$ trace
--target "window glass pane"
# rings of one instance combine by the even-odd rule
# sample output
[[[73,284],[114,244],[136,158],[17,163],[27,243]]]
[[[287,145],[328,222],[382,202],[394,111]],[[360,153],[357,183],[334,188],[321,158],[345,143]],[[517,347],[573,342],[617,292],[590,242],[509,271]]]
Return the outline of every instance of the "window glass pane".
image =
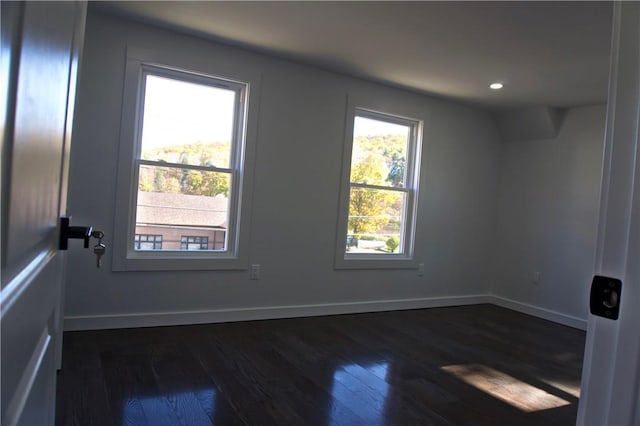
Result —
[[[228,168],[230,163],[231,142],[233,133],[236,91],[152,75],[146,75],[145,83],[144,114],[142,130],[141,158],[146,160]]]
[[[227,250],[225,237],[228,225],[230,174],[226,173],[158,166],[139,165],[139,183],[136,214],[136,234],[152,234],[161,235],[161,250],[199,250],[222,251]],[[208,245],[209,241],[221,241],[220,233],[223,237],[221,242],[215,245]]]
[[[169,167],[149,165],[140,165],[139,170],[139,178],[138,191],[144,192],[178,193],[188,195],[199,195],[211,197],[218,195],[227,197],[230,189],[230,174],[225,172],[218,172],[203,170],[196,170],[188,168]]]
[[[181,250],[188,250],[192,251],[197,250],[208,250],[208,236],[182,236],[181,239]]]
[[[410,126],[402,125],[364,117],[356,116],[354,122],[354,127],[351,168],[351,182],[394,187],[406,187],[406,162],[407,144],[410,134]]]
[[[402,240],[403,221],[406,198],[406,192],[391,190],[383,190],[371,188],[351,187],[350,192],[350,200],[348,222],[348,232],[346,242],[346,250],[350,253],[386,254],[393,253],[403,253]]]
[[[135,250],[162,250],[162,235],[155,235],[139,234],[135,234]]]

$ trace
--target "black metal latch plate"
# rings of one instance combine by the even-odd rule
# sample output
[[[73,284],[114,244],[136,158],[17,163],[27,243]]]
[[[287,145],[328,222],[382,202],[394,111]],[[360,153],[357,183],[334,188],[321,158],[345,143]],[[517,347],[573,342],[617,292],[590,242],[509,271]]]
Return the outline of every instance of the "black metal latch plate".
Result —
[[[591,314],[614,320],[617,320],[619,316],[621,290],[622,282],[618,279],[596,275],[593,279],[590,297],[590,310]]]

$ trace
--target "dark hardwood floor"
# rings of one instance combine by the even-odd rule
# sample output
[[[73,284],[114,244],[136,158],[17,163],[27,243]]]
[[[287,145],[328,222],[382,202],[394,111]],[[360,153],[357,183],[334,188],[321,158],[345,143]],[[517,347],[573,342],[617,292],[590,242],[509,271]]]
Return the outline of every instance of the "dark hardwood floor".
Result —
[[[379,425],[575,425],[585,333],[584,332],[490,305],[473,306],[308,318],[172,327],[75,332],[64,333],[63,366],[58,378],[56,425]]]

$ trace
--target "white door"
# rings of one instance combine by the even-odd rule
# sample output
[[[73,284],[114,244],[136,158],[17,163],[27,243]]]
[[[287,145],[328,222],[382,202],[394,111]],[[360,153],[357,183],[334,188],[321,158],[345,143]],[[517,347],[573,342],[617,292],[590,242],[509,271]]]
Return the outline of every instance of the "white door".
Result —
[[[71,2],[13,2],[1,1],[0,6],[2,23],[0,95],[2,99],[0,118],[2,125],[2,153],[1,186],[2,190],[0,319],[1,323],[1,425],[49,425],[54,424],[56,363],[56,350],[61,334],[61,294],[63,286],[63,259],[58,249],[58,218],[66,205],[66,175],[79,53],[83,43],[86,4]]]
[[[614,24],[602,190],[595,274],[622,279],[619,321],[592,316],[589,318],[578,420],[578,425],[609,426],[640,425],[640,296],[640,146],[638,141],[640,117],[640,2],[616,2],[614,12]]]

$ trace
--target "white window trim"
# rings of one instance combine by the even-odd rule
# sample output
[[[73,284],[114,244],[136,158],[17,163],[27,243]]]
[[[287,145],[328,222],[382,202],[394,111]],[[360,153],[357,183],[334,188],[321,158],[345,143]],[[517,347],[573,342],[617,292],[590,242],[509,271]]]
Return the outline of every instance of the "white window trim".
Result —
[[[424,120],[416,118],[418,114],[406,105],[391,100],[381,101],[370,99],[362,99],[348,95],[345,125],[343,160],[342,165],[338,221],[335,251],[335,269],[417,269],[419,264],[415,252],[415,239],[418,216],[417,212],[420,183],[421,155]],[[407,154],[407,166],[406,170],[410,171],[407,177],[407,198],[404,229],[403,253],[376,254],[356,253],[347,253],[345,247],[345,240],[347,236],[350,192],[351,185],[350,178],[353,143],[354,120],[357,115],[376,119],[382,117],[391,122],[412,126],[414,142],[409,144]]]
[[[112,271],[202,270],[219,270],[248,269],[248,254],[250,231],[250,221],[259,101],[261,75],[244,65],[225,58],[204,57],[182,52],[174,52],[128,47],[124,82],[116,195]],[[164,251],[136,251],[133,246],[134,224],[137,190],[137,138],[140,131],[139,103],[142,99],[142,76],[145,68],[155,68],[163,70],[161,74],[168,75],[173,71],[193,75],[197,82],[198,75],[246,84],[246,93],[240,111],[244,116],[244,128],[238,128],[238,139],[244,141],[232,166],[237,172],[232,176],[236,199],[230,199],[230,206],[238,200],[238,208],[230,219],[236,227],[235,235],[227,234],[229,241],[229,250],[225,252],[211,251],[198,252]],[[230,207],[230,214],[235,210]]]

